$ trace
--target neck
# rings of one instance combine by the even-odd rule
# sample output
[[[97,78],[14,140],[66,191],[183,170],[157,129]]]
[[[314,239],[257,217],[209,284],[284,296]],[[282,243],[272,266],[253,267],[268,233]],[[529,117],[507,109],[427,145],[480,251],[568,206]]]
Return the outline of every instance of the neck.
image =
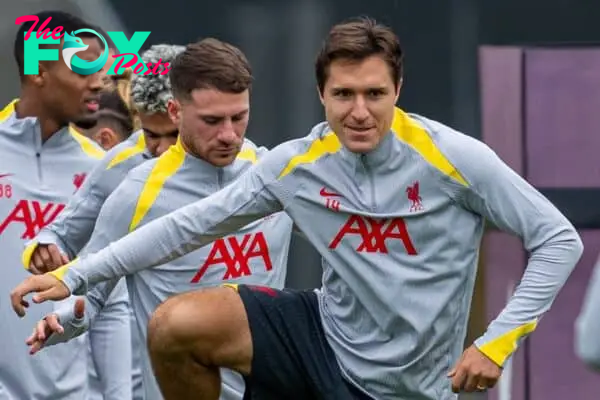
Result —
[[[48,110],[44,107],[39,99],[39,96],[34,93],[32,93],[26,88],[22,88],[21,96],[15,107],[15,111],[18,118],[34,117],[38,119],[40,126],[42,141],[45,141],[53,135],[61,128],[67,124],[58,121],[54,118],[50,116]]]

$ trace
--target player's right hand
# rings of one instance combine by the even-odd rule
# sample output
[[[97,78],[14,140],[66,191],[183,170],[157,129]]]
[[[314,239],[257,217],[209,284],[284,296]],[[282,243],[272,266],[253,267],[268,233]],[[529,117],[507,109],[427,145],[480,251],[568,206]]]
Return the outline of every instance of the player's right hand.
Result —
[[[35,275],[39,275],[56,269],[69,262],[69,257],[61,252],[59,248],[54,244],[38,244],[31,257],[29,267],[29,271]]]
[[[57,301],[65,299],[71,295],[69,288],[60,280],[56,277],[49,273],[30,276],[14,288],[10,295],[13,309],[18,316],[23,317],[26,313],[25,309],[29,307],[29,302],[25,300],[25,296],[31,293],[37,293],[32,297],[32,301],[37,304],[47,301]]]
[[[30,354],[32,355],[41,350],[48,339],[53,333],[60,334],[64,333],[64,329],[59,320],[58,315],[53,313],[48,315],[43,319],[39,321],[33,331],[32,335],[26,340],[26,344],[30,347]],[[80,319],[84,317],[85,311],[85,300],[79,297],[74,304],[74,315],[76,319]]]

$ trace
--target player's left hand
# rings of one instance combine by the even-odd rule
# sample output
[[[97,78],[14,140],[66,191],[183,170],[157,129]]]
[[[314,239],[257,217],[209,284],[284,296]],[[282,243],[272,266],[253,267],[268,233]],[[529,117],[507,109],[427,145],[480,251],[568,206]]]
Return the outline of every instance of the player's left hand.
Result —
[[[25,308],[29,307],[29,303],[24,299],[27,294],[35,292],[38,293],[31,299],[35,303],[41,303],[50,300],[56,301],[65,299],[70,296],[70,291],[64,283],[51,274],[29,276],[11,292],[11,301],[13,309],[19,317],[25,316]]]
[[[502,372],[502,368],[481,352],[475,345],[471,345],[462,355],[460,359],[447,376],[452,379],[452,388],[453,392],[458,393],[462,391],[466,392],[483,391],[494,387]]]

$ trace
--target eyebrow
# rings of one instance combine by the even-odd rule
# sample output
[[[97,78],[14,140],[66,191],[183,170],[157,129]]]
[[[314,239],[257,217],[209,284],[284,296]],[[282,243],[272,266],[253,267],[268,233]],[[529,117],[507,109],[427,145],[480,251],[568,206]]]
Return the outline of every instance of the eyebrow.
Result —
[[[226,117],[222,115],[210,114],[198,113],[198,117],[203,118],[211,118],[222,119]],[[232,117],[245,115],[245,114],[249,113],[249,109],[246,109],[242,111],[232,115]]]

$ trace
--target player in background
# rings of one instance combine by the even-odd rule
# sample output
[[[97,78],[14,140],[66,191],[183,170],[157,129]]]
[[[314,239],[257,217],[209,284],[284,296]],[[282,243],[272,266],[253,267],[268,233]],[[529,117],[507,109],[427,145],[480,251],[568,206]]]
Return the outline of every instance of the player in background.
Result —
[[[144,162],[160,155],[176,142],[178,133],[177,127],[169,118],[167,111],[167,103],[172,97],[168,75],[159,74],[133,75],[131,87],[132,102],[142,123],[142,129],[132,134],[128,139],[111,149],[94,169],[82,187],[70,201],[64,211],[55,221],[44,229],[27,246],[24,253],[25,264],[37,273],[43,273],[62,265],[63,255],[71,259],[81,251],[89,240],[96,224],[101,207],[112,192],[123,180],[130,170]],[[103,341],[102,338],[110,339],[109,330],[114,318],[114,312],[104,311],[113,307],[111,299],[100,315],[96,317],[90,329],[90,335],[95,369],[100,375],[102,368],[98,368],[100,362],[114,364],[117,359],[121,366],[125,357],[111,358],[103,357],[102,350],[103,346],[115,346],[110,340]],[[162,59],[163,64],[172,62],[177,54],[184,50],[183,46],[160,44],[149,47],[141,56],[144,63],[153,64]],[[133,382],[133,399],[143,399],[142,379],[138,355],[140,343],[136,335],[136,330],[131,330],[131,340],[133,348],[133,364],[131,374]],[[126,293],[125,283],[121,282],[114,293]],[[102,111],[89,115],[88,119],[100,116]],[[96,381],[92,369],[92,382]],[[103,388],[102,392],[109,392],[108,388]],[[80,124],[89,122],[85,119]]]
[[[585,295],[583,305],[575,325],[575,351],[579,358],[589,367],[600,372],[600,258],[596,264],[588,287]]]
[[[454,392],[484,390],[495,385],[505,362],[549,308],[582,254],[582,243],[574,227],[545,197],[508,167],[487,145],[440,123],[395,107],[401,90],[403,54],[397,37],[390,29],[366,18],[334,25],[316,59],[316,78],[327,121],[314,127],[311,135],[279,145],[233,184],[211,196],[151,222],[99,252],[82,257],[46,275],[31,277],[13,290],[12,302],[16,314],[24,315],[24,294],[35,292],[34,303],[85,293],[87,285],[136,273],[176,259],[263,217],[284,210],[323,257],[323,287],[317,291],[275,290],[244,285],[199,290],[172,297],[158,308],[148,326],[148,346],[155,374],[166,400],[218,399],[220,390],[219,368],[231,368],[246,376],[247,398],[326,399],[399,399],[445,400],[457,398]],[[523,278],[505,308],[475,343],[462,352],[480,245],[486,218],[505,231],[519,236],[530,255]]]
[[[28,22],[20,26],[15,37],[14,54],[20,74],[21,85],[19,98],[7,105],[0,113],[0,251],[6,263],[20,260],[24,242],[33,238],[37,232],[59,215],[68,201],[84,182],[86,176],[105,154],[94,142],[75,131],[69,124],[96,110],[98,93],[102,87],[100,73],[84,76],[76,74],[67,67],[62,57],[62,44],[45,46],[59,53],[58,61],[40,61],[38,74],[24,75],[24,36],[33,24]],[[20,321],[4,331],[0,369],[0,400],[54,398],[79,400],[87,397],[86,338],[55,348],[47,354],[33,359],[21,344],[20,336],[31,329]],[[37,14],[41,23],[48,18],[53,18],[45,27],[51,31],[58,26],[69,32],[84,28],[95,29],[92,25],[72,15],[57,11],[45,11]],[[78,53],[79,58],[90,61],[97,59],[103,50],[103,45],[92,33],[79,35],[87,49]],[[9,293],[13,284],[25,278],[28,273],[24,268],[14,269],[7,268],[4,273],[0,286],[5,296]],[[9,310],[5,302],[0,302],[0,315],[6,319]],[[42,316],[52,311],[53,307],[49,306],[36,311]],[[30,316],[37,320],[36,312]]]
[[[208,196],[224,187],[236,184],[235,180],[267,153],[265,148],[258,148],[245,137],[250,112],[251,68],[242,51],[228,44],[214,39],[206,39],[190,46],[174,61],[170,77],[175,98],[169,105],[169,113],[179,127],[181,140],[160,157],[135,168],[109,197],[102,208],[93,235],[84,253],[98,251],[119,238],[161,216]],[[216,286],[225,282],[267,285],[280,288],[284,285],[292,222],[285,213],[279,213],[241,229],[233,235],[172,262],[126,278],[138,333],[145,342],[147,324],[153,311],[170,296],[203,287]],[[54,337],[45,342],[51,332],[63,331],[58,326],[58,321],[67,329],[74,328],[73,334],[62,336],[62,341],[82,332],[87,324],[101,308],[116,281],[100,285],[88,293],[89,303],[85,306],[86,321],[75,320],[71,307],[61,310],[41,321],[28,342],[36,352],[41,346],[56,343]],[[224,370],[222,400],[241,400],[244,390],[243,381],[239,375]],[[143,351],[145,400],[157,400],[162,398],[156,384],[145,347]]]
[[[100,145],[103,149],[107,151],[129,138],[133,132],[133,120],[127,107],[117,90],[113,89],[107,90],[105,88],[99,96],[98,101],[98,111],[87,117],[77,122],[77,127],[82,130],[85,135],[93,140]]]

